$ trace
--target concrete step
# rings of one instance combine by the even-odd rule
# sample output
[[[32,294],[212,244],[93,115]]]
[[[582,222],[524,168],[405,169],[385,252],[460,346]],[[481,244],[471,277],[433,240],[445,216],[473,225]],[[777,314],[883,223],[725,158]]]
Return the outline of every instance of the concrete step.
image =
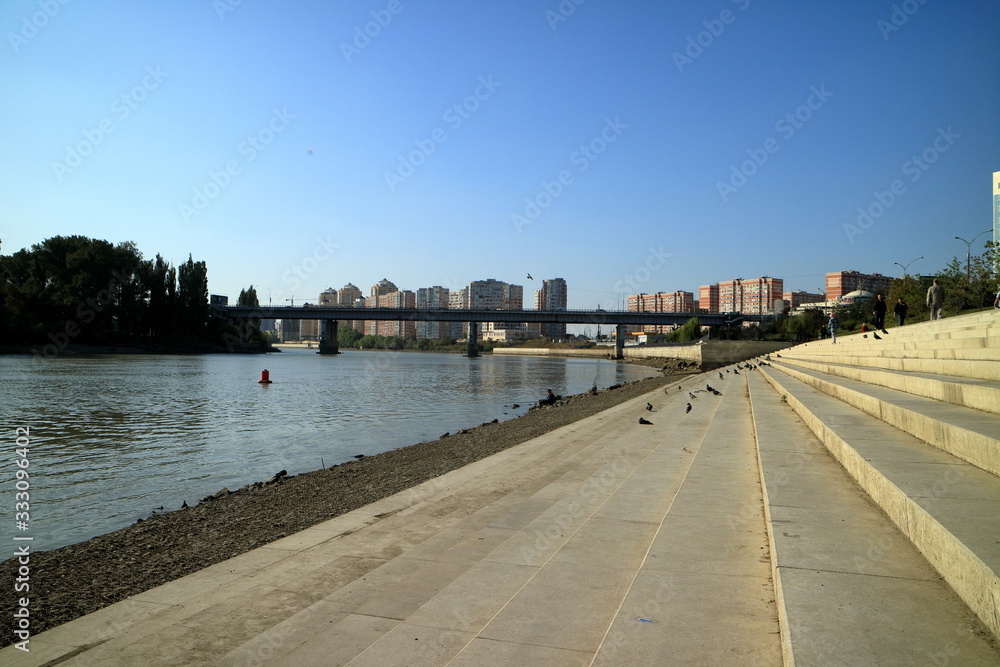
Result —
[[[918,351],[899,356],[885,356],[876,350],[856,350],[852,352],[842,348],[838,340],[838,344],[834,344],[821,342],[809,343],[807,349],[792,348],[781,355],[781,359],[796,359],[820,361],[836,361],[843,364],[895,371],[923,373],[998,382],[1000,379],[1000,352],[981,348],[974,351],[966,350],[932,351]]]
[[[770,367],[799,380],[925,442],[996,475],[1000,475],[1000,415],[942,402],[893,389],[776,362]]]
[[[927,373],[904,372],[872,368],[828,361],[821,361],[785,356],[781,361],[784,365],[812,370],[872,385],[880,386],[940,401],[1000,415],[1000,387],[995,382]]]
[[[904,664],[975,665],[1000,664],[1000,652],[986,637],[986,628],[908,540],[852,480],[824,446],[759,373],[749,373],[748,378],[758,448],[785,665],[803,666]]]
[[[1000,521],[1000,478],[892,426],[785,373],[769,368],[762,370],[762,375],[777,391],[780,400],[792,408],[847,472],[965,602],[996,638],[1000,636]],[[873,561],[881,561],[888,557],[877,548],[868,553]]]

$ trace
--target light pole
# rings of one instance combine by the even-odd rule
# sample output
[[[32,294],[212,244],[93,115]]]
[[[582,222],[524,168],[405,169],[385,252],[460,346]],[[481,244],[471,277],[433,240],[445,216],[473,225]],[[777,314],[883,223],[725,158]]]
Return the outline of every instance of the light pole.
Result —
[[[971,245],[982,235],[993,232],[991,228],[975,236],[970,242],[961,237],[955,236],[954,239],[963,241],[967,246],[967,280],[971,280]]]
[[[924,257],[919,257],[912,260],[904,265],[897,262],[894,262],[895,265],[899,265],[904,271],[904,279],[908,275],[907,270],[909,265],[918,260],[924,259]]]

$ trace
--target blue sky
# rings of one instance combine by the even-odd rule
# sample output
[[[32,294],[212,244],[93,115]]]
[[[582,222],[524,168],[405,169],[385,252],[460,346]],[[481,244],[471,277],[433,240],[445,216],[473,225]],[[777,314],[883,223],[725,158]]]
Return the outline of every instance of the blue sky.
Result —
[[[453,289],[489,277],[524,285],[527,303],[541,278],[566,278],[571,308],[613,307],[631,293],[698,289],[700,284],[765,275],[784,278],[786,290],[822,288],[827,271],[850,269],[894,275],[913,258],[911,273],[930,273],[966,250],[956,235],[970,239],[991,226],[991,173],[1000,169],[1000,3],[989,1],[840,2],[736,0],[678,3],[606,0],[277,2],[258,0],[104,1],[8,0],[0,6],[3,152],[0,168],[0,238],[6,255],[55,235],[82,234],[115,242],[134,241],[148,258],[158,253],[178,265],[190,255],[208,264],[211,292],[235,296],[252,283],[263,300],[315,300],[321,290],[353,282],[364,291],[384,276],[406,290],[440,284]]]

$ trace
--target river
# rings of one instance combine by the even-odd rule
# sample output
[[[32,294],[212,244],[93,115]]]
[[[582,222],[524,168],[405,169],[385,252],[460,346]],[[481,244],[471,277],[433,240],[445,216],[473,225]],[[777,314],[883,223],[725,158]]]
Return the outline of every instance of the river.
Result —
[[[5,425],[7,454],[0,458],[0,496],[6,517],[0,521],[0,539],[11,545],[13,536],[31,536],[33,550],[57,548],[115,530],[157,511],[173,511],[226,487],[233,490],[285,470],[291,475],[428,440],[496,418],[502,421],[524,414],[550,387],[557,394],[568,395],[656,375],[654,369],[605,360],[507,356],[470,359],[456,354],[348,351],[336,356],[317,355],[313,350],[290,350],[270,355],[101,355],[41,359],[25,356],[0,356],[0,414]],[[26,531],[15,528],[16,427],[29,427],[30,522]],[[264,367],[270,371],[271,385],[256,383]]]

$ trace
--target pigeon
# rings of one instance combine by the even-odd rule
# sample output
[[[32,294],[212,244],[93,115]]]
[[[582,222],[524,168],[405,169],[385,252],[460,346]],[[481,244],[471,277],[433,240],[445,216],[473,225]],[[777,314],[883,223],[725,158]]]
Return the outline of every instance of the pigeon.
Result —
[[[873,332],[873,337],[877,340],[882,340],[882,339],[877,333]]]
[[[684,451],[688,453],[693,453],[692,450],[687,449],[689,448],[684,447],[683,450]]]
[[[724,379],[723,375],[720,371],[719,373],[719,377],[720,379]]]
[[[686,408],[686,413],[689,413],[692,409],[692,407],[691,403],[687,403]]]
[[[711,385],[706,384],[706,389],[709,393],[710,392],[714,393],[716,390],[710,386]]]
[[[639,424],[644,425],[652,425],[652,422],[640,417],[639,420]]]
[[[777,352],[776,355],[778,358],[782,358],[782,355],[778,354]]]
[[[739,371],[737,370],[733,370],[734,374],[739,375]]]
[[[689,396],[691,399],[695,399],[698,397],[693,393],[689,392]]]
[[[887,330],[883,328],[881,331],[882,331],[882,333],[887,335],[888,333],[888,331]]]
[[[868,335],[866,334],[863,335],[864,338],[868,338]]]
[[[648,411],[652,411],[653,410],[653,406],[649,403],[647,402],[646,406],[646,410]]]

